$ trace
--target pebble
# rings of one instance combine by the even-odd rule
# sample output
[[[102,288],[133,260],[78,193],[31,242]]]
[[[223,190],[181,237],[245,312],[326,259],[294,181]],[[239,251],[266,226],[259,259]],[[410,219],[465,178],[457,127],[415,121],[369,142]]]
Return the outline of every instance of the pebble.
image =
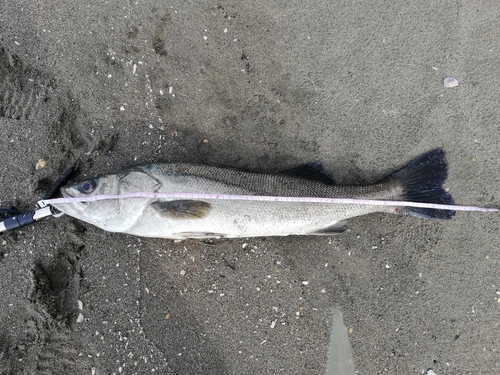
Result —
[[[457,87],[458,85],[458,81],[456,78],[452,77],[446,77],[444,80],[444,87],[446,88]]]

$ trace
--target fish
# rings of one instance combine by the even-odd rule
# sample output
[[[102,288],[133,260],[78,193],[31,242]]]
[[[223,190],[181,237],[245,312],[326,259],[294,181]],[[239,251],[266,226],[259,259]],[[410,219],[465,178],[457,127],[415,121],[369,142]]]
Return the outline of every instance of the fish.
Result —
[[[447,177],[447,165],[444,149],[434,149],[420,156],[399,170],[375,183],[363,185],[337,185],[320,163],[310,163],[274,174],[250,172],[235,168],[191,163],[155,163],[138,165],[98,177],[70,183],[60,189],[64,197],[82,197],[100,195],[117,195],[138,192],[247,195],[293,197],[327,197],[401,201],[401,205],[393,206],[307,202],[277,202],[248,200],[192,199],[140,197],[54,204],[55,208],[63,213],[108,231],[128,234],[137,236],[173,239],[240,238],[297,235],[329,235],[345,232],[347,219],[376,212],[381,212],[445,220],[453,217],[455,210],[406,207],[404,201],[433,203],[451,205],[453,200],[450,194],[444,190],[442,185]]]

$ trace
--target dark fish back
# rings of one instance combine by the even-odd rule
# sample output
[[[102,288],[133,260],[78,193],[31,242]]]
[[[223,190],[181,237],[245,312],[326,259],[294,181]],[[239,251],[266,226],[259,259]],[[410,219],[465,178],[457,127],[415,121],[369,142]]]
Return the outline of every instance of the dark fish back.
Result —
[[[272,174],[247,172],[236,169],[199,164],[181,163],[173,163],[169,164],[150,164],[143,167],[153,175],[157,173],[167,177],[188,176],[198,179],[200,184],[223,184],[226,189],[240,193],[256,195],[309,197],[333,197],[356,198],[386,199],[397,198],[389,193],[389,185],[396,182],[383,182],[369,185],[347,186],[335,185],[316,179],[301,178],[284,174]]]

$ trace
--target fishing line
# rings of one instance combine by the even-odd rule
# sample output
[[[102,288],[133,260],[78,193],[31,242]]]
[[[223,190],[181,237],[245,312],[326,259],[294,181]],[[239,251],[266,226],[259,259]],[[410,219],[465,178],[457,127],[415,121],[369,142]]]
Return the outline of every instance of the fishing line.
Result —
[[[311,203],[350,204],[355,205],[368,205],[387,206],[406,207],[427,208],[439,210],[471,211],[482,212],[496,212],[500,209],[469,206],[440,204],[419,202],[393,201],[387,200],[372,200],[366,199],[344,198],[306,197],[261,196],[249,195],[213,194],[191,193],[179,193],[134,192],[118,195],[101,195],[51,199],[47,199],[40,201],[46,204],[67,204],[77,202],[90,202],[103,200],[137,198],[142,198],[159,199],[163,198],[174,199],[190,199],[213,200],[241,200],[254,201],[277,202]]]

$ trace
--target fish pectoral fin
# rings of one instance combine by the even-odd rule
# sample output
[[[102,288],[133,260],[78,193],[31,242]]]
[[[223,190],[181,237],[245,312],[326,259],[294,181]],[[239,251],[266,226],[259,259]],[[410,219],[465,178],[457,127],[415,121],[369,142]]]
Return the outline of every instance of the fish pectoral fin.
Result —
[[[342,233],[346,231],[347,229],[345,221],[340,221],[330,226],[326,227],[314,232],[310,233],[312,235],[330,235]]]
[[[158,211],[161,216],[174,219],[189,219],[204,218],[208,214],[212,207],[209,203],[203,201],[191,200],[177,200],[173,201],[160,201],[152,203],[151,206]]]

